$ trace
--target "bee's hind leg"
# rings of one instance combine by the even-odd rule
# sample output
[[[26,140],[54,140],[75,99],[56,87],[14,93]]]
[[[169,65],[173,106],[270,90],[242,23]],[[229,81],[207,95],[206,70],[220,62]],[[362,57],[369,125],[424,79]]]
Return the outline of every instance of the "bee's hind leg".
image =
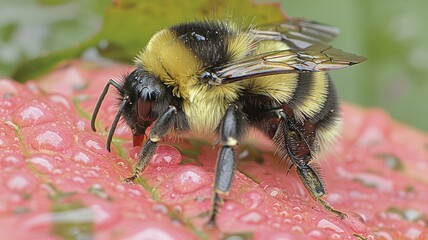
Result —
[[[329,203],[321,198],[327,195],[326,189],[321,179],[316,171],[309,164],[313,157],[312,151],[310,145],[310,139],[305,138],[305,134],[303,134],[304,128],[298,126],[298,124],[292,121],[282,110],[279,114],[281,120],[277,134],[283,134],[283,143],[278,146],[279,148],[283,148],[282,151],[286,152],[292,163],[292,164],[296,166],[297,173],[303,184],[312,197],[323,207],[327,210],[337,215],[342,219],[346,218],[346,214],[330,206]]]
[[[307,190],[316,201],[327,210],[335,214],[341,218],[342,219],[346,218],[346,214],[330,206],[328,202],[321,198],[327,195],[327,193],[323,183],[320,178],[316,172],[310,165],[305,165],[307,166],[297,167],[297,173],[304,185]]]

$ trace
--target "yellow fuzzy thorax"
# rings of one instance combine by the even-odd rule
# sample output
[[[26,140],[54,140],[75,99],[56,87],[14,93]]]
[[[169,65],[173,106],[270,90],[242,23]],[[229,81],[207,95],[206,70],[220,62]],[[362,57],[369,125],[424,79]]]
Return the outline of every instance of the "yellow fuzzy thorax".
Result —
[[[152,73],[162,81],[167,87],[171,88],[173,95],[183,99],[183,109],[188,119],[191,129],[196,132],[205,133],[212,133],[218,125],[229,104],[235,101],[241,93],[243,87],[241,82],[232,83],[218,86],[214,86],[200,82],[200,75],[207,70],[203,68],[203,64],[199,58],[189,49],[185,45],[173,32],[168,29],[164,29],[154,35],[147,45],[145,50],[136,56],[135,62],[142,65],[146,70]],[[242,58],[246,56],[250,50],[252,40],[250,36],[246,34],[237,34],[232,36],[228,40],[228,51],[231,55],[233,60]],[[232,28],[232,25],[227,25]]]

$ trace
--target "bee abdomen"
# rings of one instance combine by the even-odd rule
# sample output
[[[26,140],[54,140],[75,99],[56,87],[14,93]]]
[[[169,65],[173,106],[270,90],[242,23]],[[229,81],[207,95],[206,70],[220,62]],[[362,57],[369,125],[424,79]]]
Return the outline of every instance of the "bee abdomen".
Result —
[[[318,72],[307,72],[303,73],[299,73],[297,80],[297,86],[294,93],[292,98],[289,103],[293,110],[295,115],[296,119],[302,122],[307,119],[313,119],[317,114],[321,112],[325,103],[327,99],[329,87],[329,82],[328,77],[326,73]]]
[[[315,130],[316,140],[319,144],[322,150],[326,148],[337,136],[340,125],[340,116],[336,91],[333,83],[327,73],[319,72],[309,72],[305,73],[300,73],[298,77],[298,84],[289,105],[293,110],[296,120],[303,122],[308,121],[315,125]]]
[[[318,127],[324,128],[328,128],[328,127],[332,122],[335,119],[339,117],[339,110],[337,96],[335,87],[330,77],[326,74],[327,80],[328,82],[326,90],[326,97],[320,109],[310,120],[311,122],[316,123]]]

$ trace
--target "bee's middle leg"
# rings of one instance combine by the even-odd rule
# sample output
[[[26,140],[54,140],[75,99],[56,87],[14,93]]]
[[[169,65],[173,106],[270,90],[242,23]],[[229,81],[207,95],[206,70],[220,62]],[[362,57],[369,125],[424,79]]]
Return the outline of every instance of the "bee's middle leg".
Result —
[[[233,176],[235,169],[235,152],[234,147],[238,144],[238,140],[244,133],[246,125],[246,118],[237,104],[231,104],[228,108],[219,126],[219,133],[220,143],[222,146],[219,153],[216,166],[214,185],[214,193],[210,217],[208,224],[212,225],[216,225],[216,217],[220,206],[223,202],[221,195],[228,194],[232,181]]]

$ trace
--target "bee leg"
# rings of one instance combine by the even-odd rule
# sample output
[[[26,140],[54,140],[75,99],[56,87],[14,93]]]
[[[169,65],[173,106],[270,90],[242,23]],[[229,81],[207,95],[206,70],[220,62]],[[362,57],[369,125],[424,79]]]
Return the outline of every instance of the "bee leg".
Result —
[[[283,133],[286,144],[285,144],[288,155],[292,162],[292,164],[296,166],[297,172],[298,175],[307,190],[313,198],[327,210],[337,215],[343,220],[347,215],[335,209],[328,204],[328,202],[321,198],[327,195],[326,189],[323,183],[317,173],[308,163],[312,160],[312,156],[308,142],[295,125],[294,127],[290,120],[287,119],[287,115],[283,112],[280,112],[279,115],[282,120],[280,124],[282,124]],[[297,142],[306,148],[307,148],[307,153],[302,155],[298,153],[296,149],[291,146],[292,143],[297,144]]]
[[[158,141],[171,129],[174,123],[174,117],[177,112],[177,108],[173,106],[169,106],[167,110],[155,123],[151,130],[149,138],[144,145],[140,154],[138,162],[135,167],[134,174],[130,177],[127,178],[123,181],[128,182],[132,182],[138,177],[140,172],[143,171],[152,157],[156,150]]]
[[[216,217],[220,206],[223,202],[221,195],[227,194],[230,188],[235,168],[235,154],[234,147],[238,144],[238,139],[243,133],[245,127],[246,119],[236,104],[231,104],[227,110],[219,126],[219,131],[220,143],[223,145],[219,153],[216,166],[214,185],[214,194],[212,202],[212,206],[208,225],[216,225]]]
[[[322,182],[319,177],[315,170],[309,165],[304,165],[306,166],[298,166],[297,169],[298,176],[299,176],[305,187],[314,199],[318,201],[325,209],[335,214],[341,218],[342,219],[346,218],[346,214],[339,211],[330,206],[327,201],[325,201],[322,197],[327,195],[327,193],[323,183]]]

